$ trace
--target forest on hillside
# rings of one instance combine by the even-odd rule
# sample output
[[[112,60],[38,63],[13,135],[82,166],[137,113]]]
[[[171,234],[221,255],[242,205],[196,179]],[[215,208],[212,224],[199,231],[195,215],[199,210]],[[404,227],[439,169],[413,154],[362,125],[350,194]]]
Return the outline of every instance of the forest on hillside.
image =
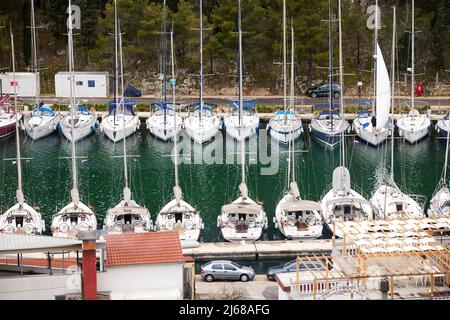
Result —
[[[282,27],[282,0],[242,0],[242,18],[245,76],[245,90],[247,94],[282,94]],[[126,76],[126,82],[142,89],[144,94],[156,94],[160,91],[163,47],[163,0],[117,0],[123,36]],[[234,95],[236,86],[237,30],[237,0],[203,0],[204,46],[205,94]],[[287,0],[288,31],[293,26],[295,33],[296,87],[299,92],[311,85],[327,81],[329,0]],[[416,82],[422,83],[436,91],[450,83],[450,41],[450,0],[415,0],[416,56]],[[72,0],[72,4],[81,7],[81,30],[76,30],[75,43],[75,66],[77,71],[114,71],[114,9],[111,0]],[[370,94],[372,86],[374,31],[367,28],[368,7],[375,4],[375,0],[342,0],[343,47],[346,94],[353,94],[358,81],[363,81],[364,91]],[[53,92],[54,73],[67,69],[67,32],[66,25],[68,0],[34,0],[37,30],[38,54],[41,77],[42,92]],[[178,81],[184,94],[195,93],[198,87],[199,53],[199,0],[167,0],[167,26],[174,29],[176,65]],[[19,70],[24,71],[32,65],[30,21],[31,0],[0,0],[0,28],[0,69],[9,72],[11,65],[9,29],[10,23],[16,38],[16,58]],[[407,69],[411,64],[411,0],[379,0],[382,27],[379,31],[379,41],[386,63],[390,65],[393,11],[392,6],[397,6],[397,26],[398,48],[396,61],[399,87],[407,90],[410,79]],[[338,61],[338,24],[334,22],[334,59],[336,66]],[[334,20],[337,16],[337,0],[332,0]]]

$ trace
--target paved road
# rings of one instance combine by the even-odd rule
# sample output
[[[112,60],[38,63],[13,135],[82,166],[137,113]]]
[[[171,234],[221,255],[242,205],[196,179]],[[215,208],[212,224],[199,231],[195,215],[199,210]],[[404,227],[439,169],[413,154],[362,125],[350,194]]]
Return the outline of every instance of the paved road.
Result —
[[[425,104],[435,106],[450,106],[450,97],[416,97],[416,105],[420,106]],[[282,97],[280,96],[260,97],[252,96],[247,96],[246,99],[253,101],[257,104],[262,105],[282,105]],[[327,103],[327,98],[318,98],[314,99],[306,97],[297,97],[296,101],[297,105],[314,105],[322,103]],[[225,105],[230,101],[237,99],[234,97],[224,97],[212,96],[210,97],[205,97],[205,101],[221,105]],[[99,104],[105,104],[112,98],[78,98],[78,101],[86,103]],[[145,96],[147,97],[133,98],[138,104],[148,104],[159,101],[159,99],[152,96]],[[55,103],[68,104],[68,98],[42,97],[42,100],[46,103]],[[368,97],[359,98],[351,97],[345,97],[344,101],[346,105],[356,105],[360,102],[368,101]],[[198,98],[197,96],[182,96],[177,98],[181,104],[188,104],[197,102]],[[410,101],[410,97],[396,97],[396,104],[407,103]],[[34,98],[22,98],[23,102],[28,103],[32,103]]]
[[[255,299],[262,300],[278,300],[278,287],[276,282],[268,281],[265,275],[256,275],[254,280],[249,282],[231,281],[218,281],[209,283],[202,280],[201,276],[197,275],[196,278],[196,293],[198,298],[202,300],[230,299],[233,295],[235,299],[246,300],[251,300]]]

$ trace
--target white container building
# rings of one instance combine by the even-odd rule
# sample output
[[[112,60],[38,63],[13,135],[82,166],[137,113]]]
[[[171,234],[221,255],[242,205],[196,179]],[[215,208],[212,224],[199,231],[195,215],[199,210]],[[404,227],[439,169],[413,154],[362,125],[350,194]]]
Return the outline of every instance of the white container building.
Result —
[[[16,82],[16,90],[19,97],[33,97],[40,94],[40,78],[39,73],[35,74],[30,72],[16,72],[15,76]],[[8,72],[0,74],[1,86],[0,90],[3,94],[7,94],[14,95],[14,80],[13,73]]]
[[[106,98],[109,94],[109,72],[74,72],[75,82],[75,89],[74,96],[81,98]],[[55,91],[56,97],[62,98],[66,98],[70,97],[70,76],[69,72],[58,72],[55,76]]]

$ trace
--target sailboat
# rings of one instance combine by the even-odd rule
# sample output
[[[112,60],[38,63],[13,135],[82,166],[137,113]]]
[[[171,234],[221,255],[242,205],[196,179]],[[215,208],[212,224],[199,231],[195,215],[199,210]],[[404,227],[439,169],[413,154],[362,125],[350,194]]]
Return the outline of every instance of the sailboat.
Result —
[[[428,135],[431,122],[427,115],[421,115],[415,108],[415,30],[414,21],[415,17],[414,8],[414,0],[412,0],[412,15],[411,46],[411,80],[411,111],[407,115],[402,117],[398,119],[397,124],[399,131],[400,136],[403,136],[405,140],[411,143],[417,142]]]
[[[357,117],[354,122],[354,126],[356,134],[370,145],[377,146],[387,139],[390,131],[389,124],[389,111],[391,95],[389,77],[385,62],[378,41],[378,1],[376,1],[375,10],[375,31],[374,52],[375,88],[375,100],[373,106],[375,110],[372,114],[366,109],[359,112]]]
[[[286,0],[283,0],[283,84],[284,94],[283,105],[284,107],[282,111],[277,111],[274,117],[271,118],[268,125],[268,129],[271,135],[274,139],[283,143],[287,143],[291,140],[297,139],[303,132],[302,120],[293,108],[287,108],[287,83],[286,52]]]
[[[431,200],[430,205],[428,209],[428,217],[450,217],[450,192],[449,185],[447,181],[448,154],[449,150],[450,130],[446,129],[446,150],[442,176],[438,184]]]
[[[294,139],[289,140],[289,153],[288,170],[289,190],[285,194],[276,207],[274,221],[275,225],[286,238],[291,239],[314,239],[321,236],[323,228],[321,212],[321,205],[316,202],[301,199],[295,175],[295,160]],[[292,39],[291,60],[291,90],[290,109],[294,110],[294,30],[292,27],[291,34]]]
[[[347,221],[363,221],[372,220],[373,216],[373,211],[370,203],[360,194],[351,188],[350,176],[350,172],[345,166],[345,146],[344,131],[341,131],[340,146],[340,166],[333,171],[332,187],[321,200],[322,210],[324,220],[330,230],[338,237],[342,237],[343,233],[341,229],[337,229],[333,226],[336,222]],[[341,1],[339,0],[338,8],[339,12],[339,73],[341,89],[340,99],[341,113],[344,108],[343,89],[343,67],[342,44],[342,26]]]
[[[177,230],[181,240],[197,241],[204,226],[198,210],[184,200],[182,196],[182,191],[179,185],[178,168],[178,141],[177,133],[174,134],[174,157],[175,185],[173,189],[174,198],[161,209],[157,217],[155,224],[157,231],[166,231]],[[175,89],[176,83],[174,65],[173,28],[170,33],[171,51],[171,56],[172,78],[170,82],[172,89],[172,105],[176,105],[176,100]],[[177,118],[175,112],[174,117],[174,124],[177,125]]]
[[[202,4],[203,0],[199,1],[200,6],[200,59],[199,84],[199,102],[188,107],[195,107],[193,114],[185,120],[185,126],[187,134],[197,143],[201,144],[212,139],[217,133],[221,125],[221,121],[217,115],[211,110],[215,105],[203,102],[203,13]]]
[[[91,230],[96,230],[97,226],[97,220],[95,214],[88,206],[81,202],[78,188],[77,165],[75,142],[76,133],[79,129],[76,125],[74,128],[70,128],[71,139],[69,139],[71,143],[72,182],[73,185],[70,193],[71,197],[71,202],[65,206],[57,213],[52,217],[51,230],[54,237],[73,238],[77,236],[78,231]],[[72,19],[69,19],[68,34],[69,69],[70,79],[70,123],[75,123],[75,119],[76,115],[75,111],[76,105],[74,94],[74,81],[73,66],[74,62],[73,51],[73,32]],[[71,4],[71,0],[69,0],[69,8],[72,8]]]
[[[3,138],[15,133],[16,122],[16,118],[18,118],[19,123],[23,116],[19,109],[16,116],[16,111],[9,102],[10,97],[9,93],[0,99],[0,138]]]
[[[126,122],[125,117],[122,117],[123,152],[124,164],[124,176],[125,186],[123,192],[123,200],[113,208],[109,209],[104,220],[104,229],[110,234],[119,234],[128,231],[137,233],[142,232],[147,232],[153,230],[153,223],[148,209],[139,205],[131,198],[132,194],[128,182],[128,168],[126,146]],[[119,34],[120,61],[121,71],[121,104],[123,113],[126,106],[124,96],[124,83],[123,79],[124,75],[123,70],[122,43],[122,35],[119,28],[118,32]]]
[[[118,32],[117,1],[114,1],[115,19],[115,63],[115,99],[108,103],[108,115],[102,119],[100,127],[101,129],[109,139],[115,143],[127,137],[136,132],[140,125],[140,121],[136,109],[136,103],[131,100],[122,100],[119,104],[118,97],[118,59],[117,55],[118,47]],[[121,104],[123,108],[119,108]]]
[[[334,147],[338,145],[345,131],[349,129],[349,123],[343,118],[343,111],[340,113],[334,110],[334,94],[329,94],[329,108],[320,112],[318,116],[312,119],[309,129],[319,142],[323,143],[326,147]],[[333,29],[332,25],[333,21],[332,12],[332,0],[329,0],[329,88],[329,92],[334,92],[335,85],[333,83],[333,76],[334,72],[333,63]],[[343,110],[343,104],[339,107]],[[343,92],[341,87],[341,97]]]
[[[222,206],[220,214],[217,219],[217,225],[221,230],[223,238],[228,241],[235,242],[245,240],[257,240],[261,237],[263,230],[268,227],[268,222],[266,214],[262,206],[250,198],[248,194],[248,190],[246,182],[245,153],[245,139],[240,139],[241,149],[241,183],[239,187],[240,195],[237,199],[230,204]],[[239,59],[239,101],[237,106],[239,107],[239,116],[241,119],[244,112],[243,89],[242,73],[243,69],[242,56],[242,43],[241,20],[241,5],[240,0],[238,0]],[[236,128],[240,131],[238,136],[245,137],[244,130],[249,130],[244,122],[240,122],[240,126]]]
[[[17,234],[37,235],[45,231],[45,224],[39,212],[25,202],[25,199],[22,187],[22,171],[20,145],[19,124],[19,115],[17,103],[17,86],[14,86],[14,107],[15,121],[16,143],[16,157],[18,184],[16,194],[16,199],[17,203],[0,216],[0,233]],[[14,45],[14,37],[11,29],[10,29],[12,57],[13,80],[16,84],[15,58]]]
[[[167,37],[166,32],[166,0],[163,1],[163,8],[164,12],[163,15],[164,19],[163,28],[163,101],[154,103],[151,106],[156,109],[147,120],[146,123],[147,128],[154,136],[163,141],[167,141],[174,138],[180,131],[182,127],[182,119],[176,112],[177,105],[172,106],[170,102],[167,102],[167,92],[166,88],[167,84],[167,74],[166,70],[167,66],[166,59],[166,54],[167,48],[166,41]]]
[[[35,108],[32,112],[30,117],[25,119],[24,124],[25,130],[30,137],[35,140],[45,137],[55,132],[56,132],[60,119],[59,114],[56,113],[50,105],[45,105],[39,101],[38,91],[39,92],[38,74],[39,74],[37,55],[37,48],[36,31],[34,7],[34,0],[31,0],[31,21],[32,43],[33,63],[35,78],[35,90],[36,94],[35,101]]]
[[[394,177],[394,135],[391,133],[391,167],[390,176],[387,183],[378,186],[370,200],[374,210],[375,217],[379,219],[412,218],[423,217],[423,208],[410,196],[402,192],[399,187],[395,184]],[[391,111],[394,115],[394,103],[395,81],[395,57],[396,35],[396,9],[394,5],[393,30],[393,38],[391,70],[392,86]]]
[[[229,103],[229,112],[224,119],[224,129],[229,136],[238,141],[244,141],[251,136],[255,135],[258,132],[260,123],[259,116],[257,112],[257,108],[256,103],[249,101],[242,101],[242,92],[240,91],[239,94],[239,101],[234,101]],[[242,50],[242,42],[240,38],[239,56],[238,60],[239,70],[240,84],[242,84],[242,78],[243,66],[242,57],[243,59]],[[241,23],[240,18],[241,12],[239,11],[239,33],[241,33]],[[242,89],[242,85],[241,85],[239,89],[240,90]],[[239,9],[240,11],[240,1],[239,3]]]

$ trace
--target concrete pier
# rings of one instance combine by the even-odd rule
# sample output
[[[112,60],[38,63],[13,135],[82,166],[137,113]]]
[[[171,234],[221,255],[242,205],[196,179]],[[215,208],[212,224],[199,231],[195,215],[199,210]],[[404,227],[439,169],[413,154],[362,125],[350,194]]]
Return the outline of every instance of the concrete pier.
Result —
[[[302,241],[296,240],[268,241],[261,241],[241,243],[218,242],[216,243],[201,243],[197,248],[187,248],[183,249],[184,256],[190,256],[197,260],[228,259],[274,259],[287,257],[316,255],[331,255],[332,244],[331,239],[321,239],[317,240]]]

